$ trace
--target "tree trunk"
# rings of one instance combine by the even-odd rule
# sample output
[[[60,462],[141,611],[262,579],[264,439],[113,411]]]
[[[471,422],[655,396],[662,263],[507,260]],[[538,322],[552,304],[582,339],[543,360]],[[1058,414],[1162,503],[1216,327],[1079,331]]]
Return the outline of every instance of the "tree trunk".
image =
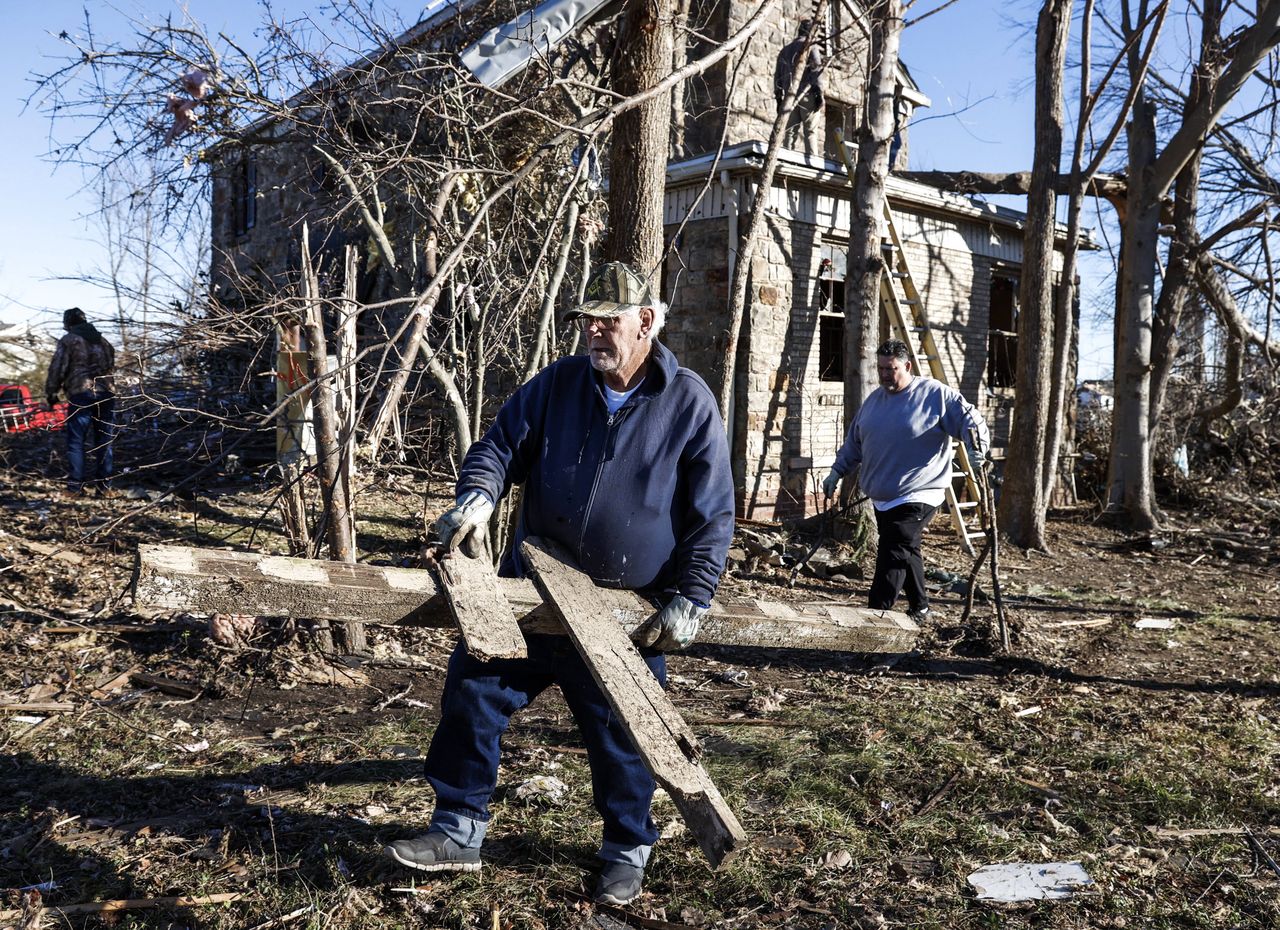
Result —
[[[858,133],[847,269],[844,332],[844,427],[848,430],[863,402],[877,386],[875,354],[879,333],[881,277],[885,267],[880,229],[885,205],[885,184],[890,164],[889,156],[894,130],[894,106],[903,11],[901,0],[885,0],[872,10],[870,58],[866,104]]]
[[[549,359],[543,359],[549,353],[548,347],[553,342],[554,318],[556,305],[575,239],[580,209],[577,196],[573,195],[568,202],[564,227],[564,234],[556,264],[545,292],[533,346],[529,351],[523,373],[522,381],[528,381]]]
[[[430,225],[426,247],[427,272],[431,280],[430,286],[415,300],[411,311],[412,317],[405,330],[401,347],[390,347],[399,361],[369,434],[368,444],[371,458],[376,459],[387,431],[398,413],[399,403],[413,368],[415,355],[421,350],[430,355],[430,349],[423,346],[425,333],[441,293],[441,281],[437,279],[438,227],[459,175],[451,172],[446,178],[437,194],[430,217]],[[384,263],[391,260],[384,254]]]
[[[798,91],[804,76],[804,68],[796,67],[788,88],[780,104],[772,127],[764,164],[750,210],[750,220],[740,242],[730,244],[730,248],[738,250],[731,283],[726,343],[720,366],[719,407],[727,428],[732,432],[732,426],[729,422],[731,401],[736,377],[739,342],[742,322],[748,302],[747,289],[755,248],[764,231],[766,209],[787,127],[795,107]],[[822,18],[828,0],[818,0],[812,22],[816,23]],[[810,29],[810,41],[817,38],[818,29]],[[803,60],[809,48],[807,43],[799,60]]]
[[[311,262],[308,231],[304,223],[302,255],[302,279],[305,308],[304,328],[312,385],[312,403],[318,466],[324,504],[324,521],[331,560],[352,563],[356,561],[353,526],[343,473],[342,448],[338,435],[333,382],[327,375],[327,350],[317,277]],[[339,622],[337,626],[341,648],[350,653],[364,652],[366,647],[363,625],[357,622]]]
[[[1095,0],[1085,0],[1081,21],[1080,87],[1076,128],[1067,193],[1067,231],[1063,254],[1063,265],[1054,308],[1052,360],[1050,378],[1050,394],[1045,443],[1044,500],[1052,507],[1060,466],[1060,454],[1074,448],[1075,405],[1073,388],[1078,367],[1078,312],[1077,273],[1081,219],[1089,181],[1085,176],[1083,161],[1084,144],[1094,95],[1091,90],[1092,74],[1092,23]],[[1074,502],[1074,483],[1071,479],[1071,463],[1068,457],[1066,476],[1071,487],[1069,500]]]
[[[628,262],[648,277],[657,271],[663,252],[663,203],[669,146],[671,96],[658,95],[619,115],[614,122],[610,152],[609,207],[610,234],[606,260]],[[670,71],[673,44],[672,31],[674,0],[627,0],[616,44],[614,90],[624,98],[654,88]]]
[[[1030,193],[1032,181],[1032,171],[997,173],[965,171],[900,171],[896,176],[946,190],[969,194],[1000,194],[1023,195]],[[1106,174],[1094,174],[1086,180],[1086,195],[1105,199],[1113,203],[1122,202],[1126,196],[1127,184],[1125,177]],[[1055,165],[1055,173],[1051,176],[1050,185],[1059,195],[1070,195],[1074,183],[1070,174],[1057,174]]]
[[[1048,549],[1045,537],[1047,436],[1052,384],[1051,375],[1055,326],[1053,267],[1056,224],[1056,196],[1052,185],[1061,161],[1065,115],[1063,101],[1064,71],[1073,0],[1046,0],[1038,19],[1036,45],[1035,149],[1024,239],[1018,331],[1016,390],[1012,429],[1016,442],[1011,445],[1004,473],[1004,491],[1000,506],[1000,523],[1014,544],[1027,549]]]
[[[1198,240],[1197,219],[1199,182],[1203,151],[1201,146],[1179,172],[1174,188],[1174,231],[1169,247],[1166,274],[1154,317],[1152,392],[1149,415],[1153,456],[1156,452],[1159,424],[1162,419],[1169,380],[1181,343],[1179,336],[1183,313],[1193,294],[1193,280],[1191,247]],[[1214,93],[1222,62],[1220,39],[1222,0],[1203,0],[1199,61],[1192,75],[1188,96],[1184,108],[1184,115],[1194,112],[1205,98]]]
[[[1150,190],[1150,173],[1155,160],[1156,130],[1156,107],[1140,92],[1135,101],[1128,133],[1129,194],[1123,233],[1119,302],[1116,317],[1115,407],[1113,412],[1109,473],[1108,509],[1125,512],[1133,529],[1148,531],[1156,527],[1150,459],[1149,411],[1151,364],[1151,335],[1160,207],[1159,192]]]
[[[1244,341],[1239,332],[1231,329],[1225,329],[1226,344],[1224,376],[1218,390],[1219,396],[1217,400],[1198,411],[1195,416],[1201,435],[1207,435],[1213,422],[1218,418],[1228,415],[1238,407],[1243,399],[1243,373]]]

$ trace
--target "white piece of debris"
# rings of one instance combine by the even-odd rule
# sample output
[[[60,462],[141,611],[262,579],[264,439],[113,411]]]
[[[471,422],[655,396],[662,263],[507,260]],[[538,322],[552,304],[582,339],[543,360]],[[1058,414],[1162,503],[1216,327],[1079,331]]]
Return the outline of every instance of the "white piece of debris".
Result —
[[[818,867],[823,870],[836,871],[847,869],[852,865],[853,858],[847,848],[826,852],[818,861]]]
[[[517,799],[553,804],[559,804],[563,802],[568,792],[568,786],[562,781],[554,776],[540,775],[535,775],[518,786],[515,790],[515,795]]]
[[[1172,619],[1164,618],[1140,618],[1134,622],[1134,628],[1138,630],[1171,630],[1175,628],[1175,623]]]
[[[1014,862],[984,866],[968,876],[968,882],[974,889],[978,900],[1008,903],[1025,901],[1065,899],[1094,884],[1079,862],[1032,863]]]

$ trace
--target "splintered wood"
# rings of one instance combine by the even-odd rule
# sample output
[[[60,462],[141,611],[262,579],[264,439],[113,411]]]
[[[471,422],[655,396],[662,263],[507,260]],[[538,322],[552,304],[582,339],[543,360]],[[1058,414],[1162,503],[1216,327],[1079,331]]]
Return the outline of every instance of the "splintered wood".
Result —
[[[554,605],[573,641],[655,779],[667,790],[714,869],[723,868],[746,843],[746,833],[699,762],[701,751],[697,738],[682,718],[622,627],[602,607],[602,601],[614,593],[597,587],[590,578],[573,566],[555,544],[533,537],[524,542],[521,552],[535,573],[535,582],[549,603]]]
[[[510,604],[503,593],[492,563],[486,558],[472,558],[456,553],[437,562],[441,586],[469,653],[480,660],[500,658],[527,658],[527,646]]]
[[[200,614],[227,613],[447,627],[456,625],[443,592],[432,573],[424,570],[300,559],[252,553],[158,545],[139,546],[133,589],[137,606]],[[871,610],[842,603],[787,603],[740,597],[718,597],[699,634],[700,643],[763,648],[899,654],[912,649],[920,630],[903,612]],[[559,621],[528,579],[493,579],[525,632],[564,633]],[[601,590],[603,608],[628,633],[651,616],[652,609],[632,592]]]

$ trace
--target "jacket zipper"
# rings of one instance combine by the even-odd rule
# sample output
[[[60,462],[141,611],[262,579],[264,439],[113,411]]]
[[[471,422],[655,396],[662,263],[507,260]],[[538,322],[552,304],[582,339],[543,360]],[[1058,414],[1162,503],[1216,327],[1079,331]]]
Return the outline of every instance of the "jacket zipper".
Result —
[[[607,417],[605,440],[599,460],[583,518],[577,553],[580,561],[585,544],[585,538],[595,498],[604,466],[612,447],[613,430],[615,426],[621,419],[623,413],[631,408],[632,404],[628,404]]]

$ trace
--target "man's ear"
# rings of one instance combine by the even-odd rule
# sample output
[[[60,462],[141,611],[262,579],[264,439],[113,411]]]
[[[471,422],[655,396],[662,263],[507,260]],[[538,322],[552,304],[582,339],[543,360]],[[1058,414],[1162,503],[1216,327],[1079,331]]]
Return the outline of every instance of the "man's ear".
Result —
[[[655,317],[653,309],[648,307],[643,307],[639,310],[640,326],[639,335],[642,337],[647,337],[652,328]]]

